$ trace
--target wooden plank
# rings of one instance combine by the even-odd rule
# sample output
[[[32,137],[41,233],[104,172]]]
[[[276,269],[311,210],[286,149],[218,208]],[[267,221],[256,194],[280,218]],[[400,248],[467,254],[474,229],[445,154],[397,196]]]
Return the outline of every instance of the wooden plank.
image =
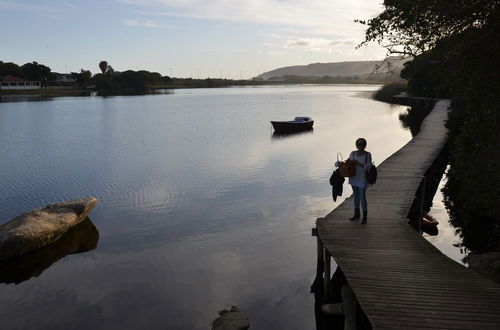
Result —
[[[404,329],[408,326],[413,326],[417,325],[421,328],[451,329],[494,329],[498,330],[498,323],[494,322],[470,320],[462,320],[436,319],[437,318],[430,319],[424,316],[416,317],[410,317],[387,315],[371,315],[370,319],[384,328],[389,327],[396,329]],[[378,330],[378,326],[373,328]]]
[[[407,301],[403,306],[399,300],[384,299],[383,304],[378,302],[379,300],[367,298],[363,298],[363,303],[370,305],[373,305],[375,309],[380,306],[384,306],[386,308],[391,308],[399,306],[404,308],[411,309],[418,309],[424,307],[430,308],[436,310],[449,311],[453,311],[459,313],[468,313],[484,315],[486,317],[490,317],[492,314],[494,317],[498,317],[498,311],[495,307],[491,307],[482,308],[483,306],[457,304],[453,305],[446,305],[438,301],[433,301],[429,300],[425,301]]]
[[[447,317],[452,317],[457,319],[482,320],[493,321],[500,322],[500,316],[478,311],[480,310],[471,311],[464,309],[457,309],[445,308],[442,306],[421,305],[415,306],[403,306],[395,304],[386,304],[384,305],[378,305],[371,308],[371,312],[375,315],[379,314],[383,314],[387,315],[387,313],[395,314],[404,316],[421,315],[428,315],[429,318],[434,318],[438,315],[444,315]]]

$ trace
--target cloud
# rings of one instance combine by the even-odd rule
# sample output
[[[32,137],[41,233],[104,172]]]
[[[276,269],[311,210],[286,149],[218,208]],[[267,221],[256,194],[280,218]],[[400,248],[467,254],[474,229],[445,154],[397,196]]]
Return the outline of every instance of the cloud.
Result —
[[[137,27],[156,28],[171,28],[174,26],[162,25],[158,24],[151,20],[142,21],[142,22],[137,20],[131,19],[122,19],[122,24],[127,25],[125,26]]]
[[[284,48],[299,48],[308,51],[330,53],[335,50],[344,49],[354,49],[356,45],[356,42],[351,40],[332,40],[316,38],[317,39],[305,38],[299,39],[287,40],[284,45]]]
[[[287,41],[286,46],[289,47],[294,47],[309,46],[311,41],[302,39],[300,40],[291,40]]]
[[[170,16],[257,23],[297,27],[310,29],[320,33],[327,33],[332,34],[332,32],[344,34],[354,26],[353,20],[357,18],[363,19],[373,15],[382,9],[379,2],[370,0],[352,0],[348,2],[344,0],[242,0],[234,1],[218,0],[116,0],[126,4],[138,6],[144,8],[142,14],[153,16]],[[357,32],[361,31],[363,27],[359,26]],[[352,26],[346,29],[348,25]]]
[[[67,2],[62,2],[63,5],[70,9],[77,11],[81,9],[81,8],[71,3]]]

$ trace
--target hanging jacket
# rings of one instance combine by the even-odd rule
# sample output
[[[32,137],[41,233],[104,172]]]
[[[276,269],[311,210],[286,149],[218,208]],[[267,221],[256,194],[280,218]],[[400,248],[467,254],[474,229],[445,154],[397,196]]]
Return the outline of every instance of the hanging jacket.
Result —
[[[330,178],[330,183],[332,186],[332,197],[335,202],[337,198],[337,196],[342,196],[342,191],[343,185],[345,178],[341,176],[338,169],[335,169]]]

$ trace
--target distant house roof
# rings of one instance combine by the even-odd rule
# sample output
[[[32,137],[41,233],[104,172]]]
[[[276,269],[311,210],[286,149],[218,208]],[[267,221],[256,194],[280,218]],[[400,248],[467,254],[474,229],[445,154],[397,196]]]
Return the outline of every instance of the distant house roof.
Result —
[[[10,75],[8,75],[4,77],[2,81],[7,82],[30,82],[30,81],[25,79]]]

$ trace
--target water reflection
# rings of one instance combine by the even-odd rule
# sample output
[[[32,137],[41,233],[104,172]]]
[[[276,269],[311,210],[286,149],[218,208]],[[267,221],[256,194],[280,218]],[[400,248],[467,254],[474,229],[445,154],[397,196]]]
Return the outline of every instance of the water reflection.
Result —
[[[97,94],[92,91],[64,91],[61,95],[50,94],[46,94],[42,93],[38,94],[20,94],[4,95],[0,95],[0,103],[17,102],[29,102],[50,101],[56,99],[56,98],[69,97],[86,96],[84,97],[93,96]]]
[[[46,95],[38,94],[18,94],[14,95],[0,95],[0,102],[19,102],[38,101],[45,101],[52,100],[54,97]]]
[[[304,130],[295,132],[284,133],[280,133],[275,131],[272,136],[272,139],[275,140],[285,139],[286,138],[299,136],[304,135],[312,134],[314,130],[313,128],[312,128]]]
[[[463,247],[461,238],[457,234],[455,228],[450,223],[450,216],[445,206],[443,189],[447,181],[447,177],[445,173],[441,179],[437,190],[432,201],[432,205],[430,206],[429,213],[440,222],[437,227],[440,235],[433,236],[426,234],[422,235],[425,238],[451,259],[461,264],[467,265],[467,256],[469,252],[465,247]],[[449,165],[446,170],[446,173],[449,169]]]
[[[88,217],[77,225],[68,230],[64,235],[53,243],[43,247],[31,253],[19,257],[6,260],[0,262],[0,283],[13,283],[18,284],[28,280],[33,277],[37,277],[57,261],[68,255],[90,251],[96,248],[99,238],[99,232]]]
[[[418,134],[421,124],[423,120],[429,113],[432,109],[434,105],[433,101],[432,103],[424,103],[412,106],[408,108],[406,113],[400,114],[399,118],[404,128],[409,128],[413,137]]]
[[[176,90],[172,89],[150,89],[152,90],[134,91],[102,91],[94,92],[96,96],[106,97],[109,96],[130,96],[151,95],[159,95],[174,94]]]
[[[151,90],[139,92],[133,92],[115,91],[117,92],[109,91],[105,91],[99,92],[91,90],[76,90],[78,91],[66,90],[62,91],[60,94],[46,93],[31,94],[31,93],[26,94],[22,94],[0,95],[0,103],[17,102],[30,102],[49,101],[54,100],[59,98],[70,97],[81,97],[98,96],[102,97],[115,96],[123,96],[146,95],[160,95],[173,94],[176,92],[172,89],[154,89],[156,90]]]

